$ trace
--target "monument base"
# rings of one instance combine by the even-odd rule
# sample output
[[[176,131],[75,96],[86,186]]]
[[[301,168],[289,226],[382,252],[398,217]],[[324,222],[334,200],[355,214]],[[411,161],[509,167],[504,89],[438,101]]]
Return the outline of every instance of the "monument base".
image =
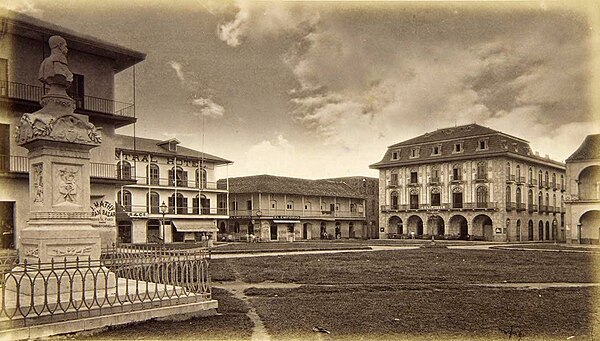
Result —
[[[65,220],[56,220],[30,221],[27,228],[23,229],[20,238],[21,250],[20,254],[21,262],[26,260],[28,265],[34,265],[37,263],[56,263],[73,262],[78,260],[82,262],[88,259],[100,259],[101,247],[100,242],[99,232],[92,227],[89,220],[84,219],[79,221]]]

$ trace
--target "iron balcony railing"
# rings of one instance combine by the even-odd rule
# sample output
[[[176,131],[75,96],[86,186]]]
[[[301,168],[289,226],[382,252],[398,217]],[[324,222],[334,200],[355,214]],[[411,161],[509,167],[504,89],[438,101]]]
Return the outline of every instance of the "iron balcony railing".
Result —
[[[349,218],[365,218],[365,211],[361,212],[358,210],[353,211],[343,210],[334,210],[332,211],[328,209],[320,210],[309,209],[305,210],[296,210],[292,209],[288,210],[278,209],[261,209],[261,216],[268,217],[280,216],[289,218],[292,217],[326,217]],[[243,217],[251,217],[256,216],[257,209],[251,210],[246,209],[246,210],[230,210],[230,216]]]
[[[517,179],[516,180],[517,184],[524,184],[525,182],[525,177],[519,176],[515,178]]]
[[[528,211],[529,213],[533,213],[533,212],[537,211],[537,205],[533,204],[529,204],[528,207]]]
[[[115,165],[116,169],[117,178],[125,180],[130,180],[134,181],[139,185],[155,186],[160,187],[171,187],[184,188],[208,190],[227,190],[227,182],[213,182],[183,178],[178,179],[176,178],[161,178],[142,176],[135,176],[135,167],[130,167],[128,170],[122,169]]]
[[[458,202],[454,203],[441,203],[440,205],[422,204],[417,204],[387,205],[380,205],[382,212],[404,211],[417,210],[421,210],[425,211],[438,210],[466,209],[470,209],[474,210],[479,209],[490,210],[494,210],[498,209],[498,204],[490,202]]]
[[[477,173],[475,179],[475,181],[488,181],[488,175],[485,173]]]
[[[192,206],[168,206],[165,214],[172,215],[227,215],[227,208],[212,208]],[[146,216],[149,214],[162,215],[162,213],[159,206],[133,205],[121,205],[126,214],[132,217]]]
[[[29,162],[28,157],[24,156],[6,155],[0,155],[0,171],[5,172],[29,173]]]
[[[75,98],[77,109],[100,113],[135,118],[135,104],[85,95],[80,98]],[[0,97],[37,102],[39,102],[46,91],[44,87],[8,81],[0,81]]]
[[[516,204],[515,202],[506,202],[506,210],[508,211],[515,210],[517,205]]]
[[[117,312],[138,311],[166,306],[180,305],[211,300],[211,283],[209,273],[210,252],[205,248],[197,248],[186,250],[167,249],[163,246],[152,246],[136,247],[122,245],[103,250],[101,259],[90,259],[70,258],[54,259],[49,263],[28,263],[24,261],[19,264],[14,262],[0,271],[1,302],[0,309],[0,326],[3,330],[62,321],[76,320],[85,317],[107,315]]]
[[[440,178],[438,177],[431,177],[429,181],[430,184],[436,184],[440,183]]]
[[[524,203],[517,203],[516,206],[517,211],[522,211],[526,210],[526,204]]]
[[[515,175],[506,175],[506,181],[509,182],[515,182]]]

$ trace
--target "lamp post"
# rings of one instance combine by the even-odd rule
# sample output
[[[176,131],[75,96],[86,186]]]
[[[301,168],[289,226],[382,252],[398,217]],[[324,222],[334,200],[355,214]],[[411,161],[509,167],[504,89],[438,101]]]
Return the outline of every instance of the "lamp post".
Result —
[[[162,231],[162,239],[164,245],[166,243],[165,236],[165,215],[167,211],[167,206],[164,201],[163,201],[161,205],[160,206],[160,211],[162,215],[162,225],[161,223]]]

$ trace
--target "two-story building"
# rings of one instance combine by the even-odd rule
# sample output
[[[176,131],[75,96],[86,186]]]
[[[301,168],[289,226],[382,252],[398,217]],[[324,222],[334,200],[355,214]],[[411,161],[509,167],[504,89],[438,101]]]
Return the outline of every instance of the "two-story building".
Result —
[[[46,90],[38,78],[40,63],[51,53],[47,42],[50,36],[59,35],[66,39],[69,51],[68,56],[69,67],[75,76],[68,93],[76,102],[75,113],[87,115],[91,123],[101,130],[103,144],[91,150],[91,200],[93,213],[98,219],[94,226],[99,229],[104,244],[115,240],[114,195],[124,181],[118,178],[114,161],[115,147],[115,129],[134,123],[136,119],[134,103],[126,103],[115,100],[114,78],[116,74],[134,66],[145,59],[145,54],[91,37],[14,12],[4,11],[0,13],[0,224],[2,231],[2,247],[14,248],[19,246],[19,231],[26,226],[29,213],[28,175],[29,169],[27,150],[16,144],[16,129],[23,113],[33,113],[41,108],[39,101]]]
[[[370,166],[379,170],[380,230],[380,238],[397,237],[401,238],[424,237],[492,240],[503,241],[546,240],[565,240],[564,217],[565,168],[564,164],[533,153],[527,141],[477,124],[441,129],[389,146],[382,160]]]
[[[203,236],[216,239],[217,220],[228,219],[227,202],[227,183],[220,184],[216,182],[215,168],[233,163],[219,157],[184,147],[175,139],[163,141],[122,135],[115,135],[117,146],[114,156],[117,168],[118,178],[125,180],[133,180],[132,184],[123,185],[116,195],[117,209],[118,241],[122,243],[143,243],[200,241]],[[220,198],[223,205],[218,207]]]
[[[317,239],[362,238],[366,225],[364,196],[358,193],[344,182],[329,180],[314,180],[266,175],[229,178],[229,207],[230,217],[229,221],[219,221],[219,231],[222,238],[246,239],[250,236],[258,237],[262,241],[283,241]],[[227,180],[219,180],[224,185]]]
[[[357,176],[351,176],[349,177],[345,177],[325,179],[323,180],[340,181],[349,186],[358,193],[364,196],[365,200],[365,216],[367,224],[365,229],[361,234],[364,239],[374,239],[379,238],[379,179],[377,178]]]
[[[567,242],[571,243],[592,244],[600,244],[600,134],[596,134],[587,136],[581,145],[566,161],[567,191],[567,196],[565,201],[566,207],[566,220]]]

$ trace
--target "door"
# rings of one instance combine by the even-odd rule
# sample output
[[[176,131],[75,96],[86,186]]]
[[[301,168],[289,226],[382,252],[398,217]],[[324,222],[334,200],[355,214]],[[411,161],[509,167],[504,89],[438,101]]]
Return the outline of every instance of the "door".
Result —
[[[3,97],[7,97],[8,95],[8,60],[6,59],[0,58],[0,96]]]
[[[453,193],[453,208],[461,208],[463,207],[462,202],[463,202],[462,193]]]
[[[132,223],[129,221],[120,221],[118,225],[118,239],[120,243],[131,243],[132,241]]]
[[[6,124],[0,124],[0,171],[9,171],[10,169],[10,125]]]
[[[304,225],[303,223],[302,235],[302,239],[307,239],[308,233],[308,225],[306,222]]]
[[[73,80],[71,86],[67,90],[67,94],[71,97],[76,101],[76,108],[82,108],[90,110],[97,110],[100,108],[84,108],[84,76],[79,74],[73,74]]]
[[[0,233],[1,243],[0,247],[4,249],[15,249],[14,220],[14,202],[0,202]]]
[[[277,230],[278,230],[277,225],[271,225],[270,228],[270,239],[272,240],[276,240],[278,239],[278,235]]]

